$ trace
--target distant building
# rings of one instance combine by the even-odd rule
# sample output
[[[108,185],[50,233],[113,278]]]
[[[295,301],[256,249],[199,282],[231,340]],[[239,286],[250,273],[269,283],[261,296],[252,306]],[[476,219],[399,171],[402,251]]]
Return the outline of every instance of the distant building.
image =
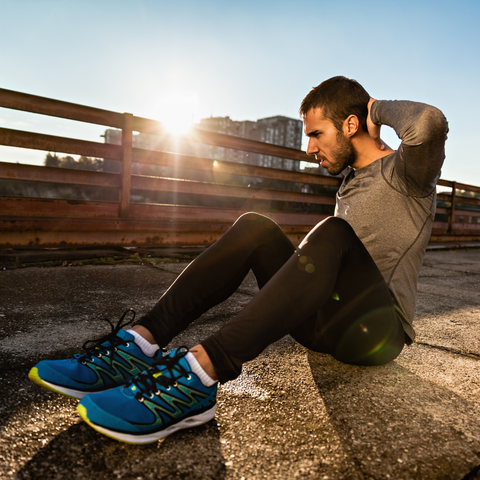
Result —
[[[198,128],[263,142],[301,150],[303,125],[301,120],[291,118],[283,116],[277,116],[260,119],[256,121],[234,121],[228,117],[213,117],[201,119]],[[208,157],[222,160],[296,171],[300,171],[300,161],[271,156],[218,147],[206,146],[205,153]]]

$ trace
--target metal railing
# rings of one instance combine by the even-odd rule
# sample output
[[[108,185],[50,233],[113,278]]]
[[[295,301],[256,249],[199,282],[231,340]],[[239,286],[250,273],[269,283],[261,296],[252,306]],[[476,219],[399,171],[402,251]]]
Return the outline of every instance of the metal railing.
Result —
[[[474,186],[453,181],[448,181],[440,179],[437,184],[440,187],[449,187],[451,192],[441,191],[437,195],[437,205],[436,220],[434,223],[432,233],[432,242],[471,242],[480,240],[480,187]]]
[[[0,247],[45,247],[111,245],[139,245],[152,246],[207,245],[218,239],[241,213],[252,210],[268,215],[278,223],[295,244],[317,223],[333,212],[335,191],[341,182],[339,178],[217,160],[189,155],[133,147],[133,132],[160,136],[167,135],[159,122],[144,118],[7,90],[0,88],[0,107],[63,118],[120,129],[122,133],[122,145],[117,145],[74,139],[0,127],[0,145],[101,158],[119,161],[121,165],[120,173],[101,172],[0,162],[0,179],[17,181],[118,189],[118,202],[8,196],[0,190]],[[438,185],[451,188],[451,193],[440,193],[438,212],[431,241],[475,241],[480,239],[480,199],[473,196],[480,193],[479,187],[441,180]],[[132,174],[132,164],[152,165],[219,174],[243,176],[280,182],[294,182],[298,189],[250,187],[215,182]],[[307,162],[309,158],[303,151],[222,134],[195,128],[188,134],[190,142]],[[201,206],[172,203],[161,204],[132,202],[132,192],[137,190],[189,195],[193,198],[216,198],[215,206]],[[227,198],[240,200],[236,207],[228,207]],[[306,212],[310,205],[319,207],[312,214]],[[316,189],[318,193],[305,193],[306,189],[311,191]]]

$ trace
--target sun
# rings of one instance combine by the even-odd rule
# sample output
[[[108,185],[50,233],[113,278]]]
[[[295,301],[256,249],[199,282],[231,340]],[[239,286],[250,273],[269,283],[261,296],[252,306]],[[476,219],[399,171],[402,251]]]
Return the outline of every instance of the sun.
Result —
[[[196,93],[187,91],[176,91],[168,90],[159,100],[157,109],[158,113],[156,116],[160,121],[167,132],[172,135],[179,136],[187,134],[193,125],[198,111],[198,97]]]
[[[176,112],[169,115],[168,119],[162,122],[167,132],[173,135],[177,136],[181,136],[187,134],[191,128],[193,124],[192,116],[187,114],[189,112]]]

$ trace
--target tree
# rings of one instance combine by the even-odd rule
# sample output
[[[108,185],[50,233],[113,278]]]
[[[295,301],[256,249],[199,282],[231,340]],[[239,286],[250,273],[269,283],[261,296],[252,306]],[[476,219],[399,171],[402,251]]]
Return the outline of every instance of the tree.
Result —
[[[59,157],[57,154],[47,153],[44,161],[44,165],[50,167],[66,168],[96,171],[103,171],[103,159],[99,158],[95,158],[86,156],[80,156],[77,161],[74,157],[70,156]]]

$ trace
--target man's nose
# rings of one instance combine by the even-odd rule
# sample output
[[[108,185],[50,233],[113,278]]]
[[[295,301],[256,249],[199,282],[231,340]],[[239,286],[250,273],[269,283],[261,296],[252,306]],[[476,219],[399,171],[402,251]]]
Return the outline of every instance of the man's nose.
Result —
[[[314,155],[319,152],[318,146],[315,145],[311,138],[310,138],[307,145],[307,149],[306,151],[307,155]]]

